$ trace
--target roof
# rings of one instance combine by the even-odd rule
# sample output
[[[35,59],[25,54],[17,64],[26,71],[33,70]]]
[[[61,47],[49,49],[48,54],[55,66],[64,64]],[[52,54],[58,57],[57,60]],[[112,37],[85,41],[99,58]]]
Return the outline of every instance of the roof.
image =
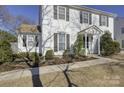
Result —
[[[96,34],[100,33],[98,34],[103,33],[103,31],[95,25],[93,25],[89,27],[80,31],[81,32],[77,32],[80,34],[81,33],[85,33],[86,31],[86,34],[88,30],[88,33]],[[90,29],[94,29],[94,30],[99,32],[97,33],[92,30],[91,32]]]
[[[75,5],[70,5],[72,6],[69,5],[67,6],[73,8],[78,9],[84,11],[91,12],[92,13],[104,15],[112,17],[116,17],[118,15],[113,13],[112,13],[100,10],[92,8],[86,7],[87,6]]]
[[[18,29],[17,28],[18,32],[27,33],[34,33],[39,32],[37,26],[35,25],[23,24],[22,23]]]

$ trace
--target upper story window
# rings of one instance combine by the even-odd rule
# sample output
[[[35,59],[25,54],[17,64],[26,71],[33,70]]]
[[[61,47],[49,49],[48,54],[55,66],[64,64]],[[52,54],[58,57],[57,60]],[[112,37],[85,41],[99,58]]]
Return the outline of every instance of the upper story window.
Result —
[[[91,13],[87,12],[82,11],[84,12],[80,11],[80,23],[92,24],[92,18]]]
[[[121,33],[124,34],[124,27],[121,28]]]
[[[65,20],[65,7],[59,7],[59,19],[61,19]]]
[[[100,15],[100,20],[99,18],[100,22],[100,26],[107,26],[108,28],[108,17],[106,16]]]
[[[54,8],[54,19],[59,19],[69,21],[69,8],[68,7],[58,6],[55,5]]]

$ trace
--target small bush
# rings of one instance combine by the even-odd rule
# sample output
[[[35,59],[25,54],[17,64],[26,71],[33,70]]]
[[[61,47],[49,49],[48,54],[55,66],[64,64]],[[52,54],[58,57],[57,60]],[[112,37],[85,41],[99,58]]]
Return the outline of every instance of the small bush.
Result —
[[[15,58],[24,59],[25,59],[35,62],[37,60],[39,60],[39,54],[35,52],[21,52],[17,54],[16,53]]]
[[[72,51],[68,50],[65,50],[63,53],[63,59],[64,59],[68,62],[72,62],[73,57],[74,59],[74,54],[70,52]]]
[[[113,41],[113,45],[115,50],[115,53],[119,53],[120,51],[120,46],[119,42],[115,41]]]
[[[85,56],[85,49],[83,47],[79,53],[79,56]]]
[[[45,59],[48,60],[50,60],[54,58],[54,54],[53,50],[47,50],[45,55]]]
[[[12,60],[12,53],[11,46],[9,42],[4,40],[5,41],[0,41],[0,62],[11,62]]]

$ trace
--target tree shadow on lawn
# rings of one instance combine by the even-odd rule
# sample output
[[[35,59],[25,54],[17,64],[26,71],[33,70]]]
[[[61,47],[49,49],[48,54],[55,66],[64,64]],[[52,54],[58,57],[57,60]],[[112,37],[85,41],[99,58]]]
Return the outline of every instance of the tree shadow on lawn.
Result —
[[[30,69],[32,75],[32,79],[33,87],[43,87],[43,85],[40,79],[39,71],[39,67],[35,67],[35,68]]]
[[[68,87],[77,87],[79,86],[71,82],[71,78],[70,80],[68,72],[72,71],[70,70],[69,69],[69,64],[67,65],[65,70],[63,70],[63,73],[65,77],[68,84]]]

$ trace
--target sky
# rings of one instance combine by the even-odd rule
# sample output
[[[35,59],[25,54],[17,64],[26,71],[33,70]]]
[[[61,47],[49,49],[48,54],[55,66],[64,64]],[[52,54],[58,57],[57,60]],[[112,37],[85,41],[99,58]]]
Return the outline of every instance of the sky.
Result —
[[[38,7],[40,6],[36,5],[11,5],[7,6],[7,7],[10,12],[11,13],[16,16],[16,15],[20,15],[24,16],[33,21],[36,23],[38,23],[38,10],[39,8]],[[85,6],[89,7],[101,10],[108,12],[114,13],[121,17],[124,17],[124,5],[120,6],[122,5],[87,5]]]
[[[21,15],[24,16],[29,19],[35,22],[36,23],[38,23],[38,16],[39,6],[37,5],[8,5],[6,6],[10,13],[11,13],[15,16]]]

